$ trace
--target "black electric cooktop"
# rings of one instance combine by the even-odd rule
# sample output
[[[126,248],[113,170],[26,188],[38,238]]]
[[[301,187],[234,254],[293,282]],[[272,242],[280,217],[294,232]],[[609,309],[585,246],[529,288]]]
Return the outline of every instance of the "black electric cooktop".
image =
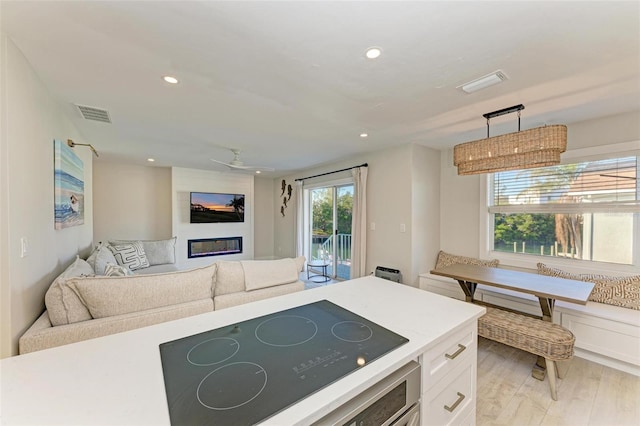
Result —
[[[171,424],[176,425],[246,425],[258,423],[387,353],[409,340],[333,303],[323,300],[161,344],[160,351]]]

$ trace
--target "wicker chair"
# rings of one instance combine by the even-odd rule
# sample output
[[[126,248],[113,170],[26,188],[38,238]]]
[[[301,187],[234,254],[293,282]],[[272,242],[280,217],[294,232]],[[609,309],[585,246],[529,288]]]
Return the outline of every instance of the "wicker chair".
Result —
[[[573,355],[575,337],[573,333],[560,325],[516,313],[490,307],[487,307],[487,313],[478,320],[478,335],[534,354],[545,358],[547,373],[549,380],[552,399],[557,401],[556,376],[562,378],[555,362],[571,359]]]

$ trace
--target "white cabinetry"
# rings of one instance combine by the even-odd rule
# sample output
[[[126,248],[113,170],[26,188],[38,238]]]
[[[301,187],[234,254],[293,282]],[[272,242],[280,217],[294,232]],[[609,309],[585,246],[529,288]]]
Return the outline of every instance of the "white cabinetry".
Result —
[[[477,321],[451,335],[428,351],[421,355],[420,360],[422,367],[422,392],[421,403],[422,409],[421,416],[423,425],[475,425],[476,390],[477,368]]]

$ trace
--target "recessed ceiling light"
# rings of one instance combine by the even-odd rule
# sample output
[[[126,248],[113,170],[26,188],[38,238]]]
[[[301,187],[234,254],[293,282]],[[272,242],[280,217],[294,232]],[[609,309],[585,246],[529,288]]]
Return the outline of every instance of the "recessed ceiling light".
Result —
[[[178,79],[172,76],[163,76],[163,80],[168,83],[172,84],[176,84],[179,82]]]
[[[381,55],[382,51],[381,48],[377,47],[371,47],[366,50],[365,55],[368,59],[373,59],[377,58]]]
[[[367,138],[368,136],[368,134],[366,133],[361,133],[360,136],[362,138]]]
[[[148,158],[147,161],[149,162],[153,162],[156,160],[153,158]]]
[[[260,170],[255,170],[257,171],[254,173],[259,174],[262,172]]]

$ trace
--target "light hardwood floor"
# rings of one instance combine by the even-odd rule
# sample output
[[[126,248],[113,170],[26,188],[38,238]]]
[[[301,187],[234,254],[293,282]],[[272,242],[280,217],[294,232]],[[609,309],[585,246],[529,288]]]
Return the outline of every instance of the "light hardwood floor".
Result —
[[[564,379],[558,381],[558,401],[553,401],[550,395],[548,378],[541,382],[531,377],[531,370],[537,356],[480,337],[479,341],[478,359],[477,413],[476,420],[477,426],[492,425],[537,425],[604,426],[640,425],[640,378],[581,358],[575,357],[570,361]]]

